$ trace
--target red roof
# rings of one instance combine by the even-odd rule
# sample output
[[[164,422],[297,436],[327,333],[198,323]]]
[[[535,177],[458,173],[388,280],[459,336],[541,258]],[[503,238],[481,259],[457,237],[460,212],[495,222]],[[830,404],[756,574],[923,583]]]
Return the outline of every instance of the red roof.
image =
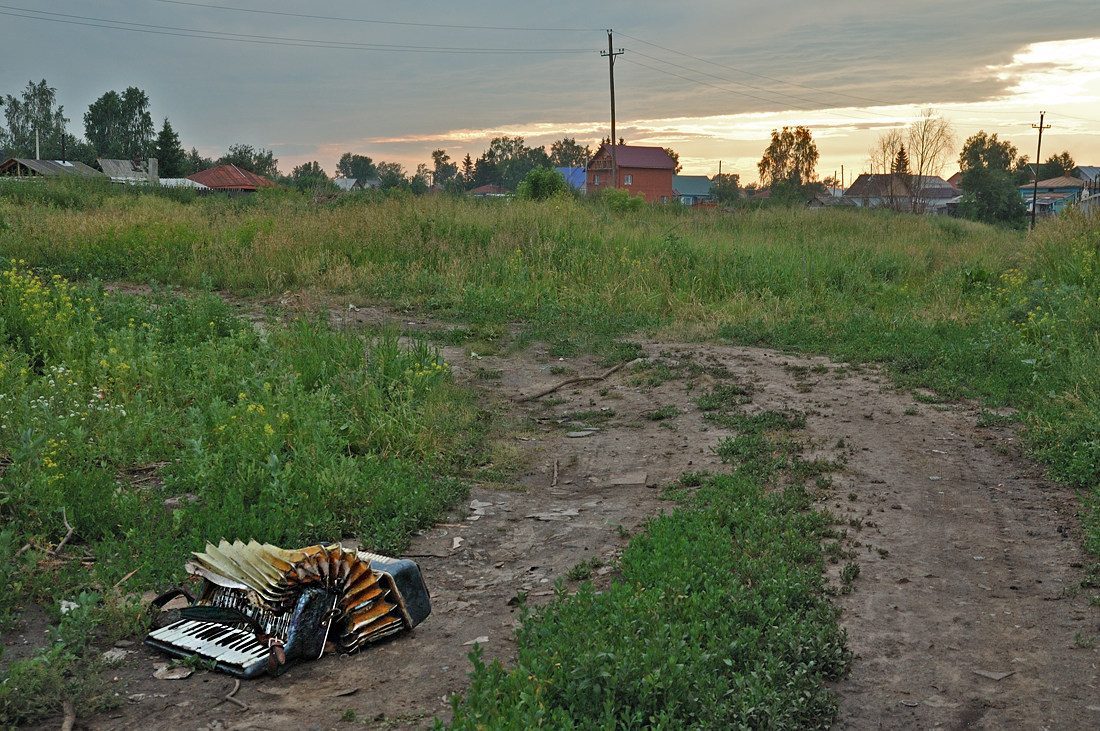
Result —
[[[675,170],[676,163],[663,148],[659,147],[616,145],[615,148],[617,165],[621,168],[627,167],[632,168],[650,168]],[[610,158],[610,145],[603,144],[595,157],[605,156]]]
[[[254,190],[261,187],[275,187],[276,183],[264,177],[230,164],[224,164],[192,174],[188,178],[214,189],[221,189]]]
[[[487,184],[475,188],[468,191],[469,194],[474,196],[497,195],[503,195],[509,193],[507,189],[499,185],[493,184]]]

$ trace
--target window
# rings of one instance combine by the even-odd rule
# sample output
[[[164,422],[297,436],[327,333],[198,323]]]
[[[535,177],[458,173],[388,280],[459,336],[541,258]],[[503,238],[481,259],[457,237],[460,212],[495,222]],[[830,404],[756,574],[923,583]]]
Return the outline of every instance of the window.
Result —
[[[632,183],[632,179],[634,177],[630,174],[625,174],[624,177],[624,185],[628,186],[633,184]]]
[[[593,179],[593,185],[599,185],[600,183],[600,178],[599,174],[594,174]]]

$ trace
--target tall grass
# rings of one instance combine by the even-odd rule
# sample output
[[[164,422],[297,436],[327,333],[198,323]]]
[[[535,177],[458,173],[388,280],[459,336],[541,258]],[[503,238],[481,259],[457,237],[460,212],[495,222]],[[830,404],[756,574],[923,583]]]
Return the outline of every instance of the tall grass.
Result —
[[[18,545],[55,546],[63,534],[62,506],[97,559],[93,571],[61,567],[55,584],[28,582],[15,570],[23,595],[44,598],[82,587],[110,586],[135,565],[146,584],[172,577],[183,545],[219,531],[289,542],[357,532],[392,547],[462,489],[423,468],[440,445],[455,444],[472,420],[430,348],[398,349],[394,334],[377,333],[370,353],[318,322],[302,321],[262,336],[233,318],[214,297],[164,298],[150,305],[106,296],[94,280],[120,279],[260,295],[303,289],[343,300],[416,308],[493,333],[518,323],[521,343],[541,337],[563,352],[589,348],[617,358],[628,351],[615,341],[632,333],[759,344],[884,363],[900,383],[1017,409],[1027,447],[1057,477],[1081,488],[1087,510],[1087,544],[1100,553],[1100,389],[1096,363],[1100,361],[1100,228],[1095,217],[1063,216],[1024,234],[951,219],[918,218],[885,212],[762,209],[733,212],[690,211],[674,206],[626,210],[575,200],[532,201],[362,196],[319,207],[294,194],[275,191],[244,200],[196,199],[188,201],[102,189],[10,193],[0,188],[0,256],[13,260],[0,301],[0,434],[0,567],[23,567],[31,553],[15,558]],[[353,520],[348,509],[374,497],[372,510]],[[268,512],[278,504],[290,508],[274,522]],[[150,485],[139,478],[147,468],[159,477]],[[165,510],[166,498],[176,498],[181,510]]]
[[[163,197],[95,193],[80,205],[58,206],[39,200],[0,200],[0,251],[52,274],[78,278],[118,278],[260,294],[307,288],[355,300],[419,308],[488,328],[520,322],[523,341],[535,338],[605,349],[617,338],[633,333],[736,341],[825,352],[844,359],[883,361],[906,383],[1022,408],[1032,447],[1058,477],[1092,489],[1100,480],[1097,440],[1089,427],[1096,412],[1096,220],[1073,215],[1042,223],[1031,236],[964,221],[858,210],[814,212],[780,207],[736,212],[690,211],[674,206],[622,211],[571,199],[470,201],[448,197],[350,197],[335,205],[313,206],[305,198],[278,191],[244,200],[197,199],[186,205]]]

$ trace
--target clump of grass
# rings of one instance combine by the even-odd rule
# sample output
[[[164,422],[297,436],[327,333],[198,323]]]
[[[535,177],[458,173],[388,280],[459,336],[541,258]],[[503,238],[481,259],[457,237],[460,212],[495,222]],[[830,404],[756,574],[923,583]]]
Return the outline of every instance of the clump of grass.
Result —
[[[643,417],[651,421],[662,421],[676,417],[681,412],[675,406],[667,405],[651,411],[644,412]]]
[[[367,337],[331,329],[321,318],[266,323],[262,334],[211,294],[180,297],[164,290],[147,300],[35,275],[16,263],[0,274],[0,557],[6,590],[0,594],[0,624],[9,624],[24,603],[34,600],[50,607],[79,595],[81,612],[65,615],[64,627],[82,627],[88,639],[137,629],[138,610],[96,590],[127,578],[128,586],[164,587],[180,581],[185,557],[213,537],[252,538],[290,547],[353,537],[381,552],[398,552],[413,531],[429,524],[466,491],[457,477],[479,463],[486,429],[470,396],[455,385],[448,364],[425,342],[402,344],[394,330],[380,330]],[[42,687],[47,675],[94,677],[94,654],[84,644],[52,648],[40,658],[7,668],[0,683],[0,707],[14,702],[17,689],[42,686],[41,705],[60,708],[59,686]],[[61,543],[68,520],[74,530],[87,562],[37,562],[41,552]],[[42,709],[21,705],[16,717],[33,718]],[[65,692],[80,699],[98,694],[72,686]],[[68,644],[80,632],[65,630],[63,640]],[[134,472],[152,478],[131,481]]]

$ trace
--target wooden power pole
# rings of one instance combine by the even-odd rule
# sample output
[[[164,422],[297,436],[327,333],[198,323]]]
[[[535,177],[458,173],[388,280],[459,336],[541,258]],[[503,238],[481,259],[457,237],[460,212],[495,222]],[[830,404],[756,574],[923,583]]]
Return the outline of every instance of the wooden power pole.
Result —
[[[1035,165],[1035,178],[1033,188],[1033,193],[1031,219],[1029,230],[1033,230],[1036,222],[1037,196],[1037,188],[1038,184],[1039,168],[1041,157],[1041,141],[1043,129],[1050,128],[1050,124],[1044,127],[1043,122],[1046,111],[1041,111],[1039,124],[1031,126],[1038,129],[1038,138],[1037,153]]]
[[[609,59],[610,87],[611,122],[611,135],[610,139],[612,166],[612,187],[617,188],[618,184],[616,128],[615,103],[614,68],[615,57],[624,53],[622,47],[616,52],[613,47],[612,29],[608,29],[608,51],[600,53]]]

